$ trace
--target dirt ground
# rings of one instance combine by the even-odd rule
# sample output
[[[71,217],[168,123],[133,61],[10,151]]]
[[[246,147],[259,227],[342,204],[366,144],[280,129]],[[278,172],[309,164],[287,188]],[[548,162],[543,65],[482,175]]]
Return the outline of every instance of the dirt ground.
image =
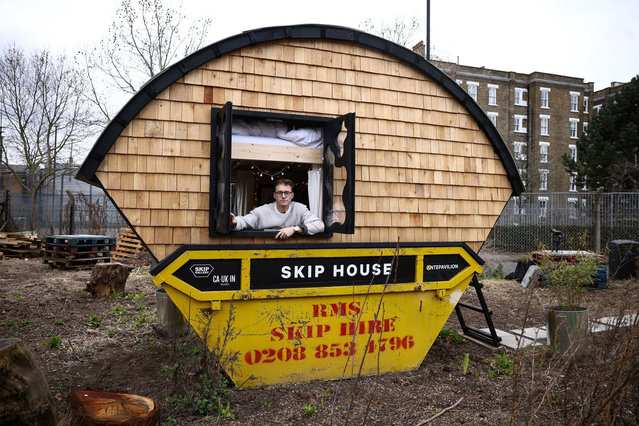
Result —
[[[601,413],[614,423],[637,424],[639,413],[639,392],[638,327],[617,329],[591,337],[591,356],[588,365],[578,367],[545,348],[519,350],[514,353],[479,345],[459,336],[460,327],[454,312],[419,368],[413,371],[339,381],[321,381],[247,389],[219,388],[209,380],[216,375],[209,354],[194,334],[178,339],[165,339],[157,333],[155,290],[145,267],[135,269],[128,279],[125,294],[111,299],[94,299],[83,292],[91,271],[53,270],[39,259],[23,260],[6,258],[0,262],[0,338],[17,337],[24,342],[45,374],[60,416],[65,415],[68,391],[90,387],[138,394],[153,398],[160,402],[162,424],[209,424],[215,422],[243,424],[417,424],[437,415],[431,424],[505,424],[509,423],[574,424],[587,418]],[[484,291],[496,327],[505,330],[546,324],[543,306],[553,303],[548,289],[524,290],[517,281],[483,279]],[[587,291],[586,299],[591,318],[639,312],[639,281],[612,282],[607,290]],[[462,300],[477,304],[474,292],[468,290]],[[474,313],[466,316],[470,324],[484,326]],[[491,257],[493,269],[500,257]]]

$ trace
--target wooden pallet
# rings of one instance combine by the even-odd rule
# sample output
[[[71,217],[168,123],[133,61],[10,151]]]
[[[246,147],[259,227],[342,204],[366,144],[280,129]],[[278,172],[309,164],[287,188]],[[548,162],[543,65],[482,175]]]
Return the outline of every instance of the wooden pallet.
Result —
[[[115,238],[103,236],[87,235],[56,235],[45,238],[45,247],[43,253],[43,262],[51,266],[64,269],[78,268],[90,268],[97,263],[110,261],[112,257],[112,251],[115,245]]]
[[[27,258],[32,257],[40,257],[42,254],[42,241],[35,236],[16,233],[0,233],[0,251],[7,257]]]
[[[134,232],[129,228],[121,228],[117,239],[113,256],[113,262],[125,262],[137,254],[145,250],[141,242]]]

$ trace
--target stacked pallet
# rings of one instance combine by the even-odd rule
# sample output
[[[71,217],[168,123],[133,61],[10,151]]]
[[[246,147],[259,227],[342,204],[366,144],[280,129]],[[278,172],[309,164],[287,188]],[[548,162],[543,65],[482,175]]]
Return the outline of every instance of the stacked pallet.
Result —
[[[38,257],[42,255],[42,241],[35,236],[17,233],[0,233],[0,253],[7,257],[27,258],[32,257]]]
[[[141,242],[135,233],[129,228],[124,227],[120,229],[112,259],[115,262],[125,262],[137,254],[144,251],[144,248]]]
[[[89,268],[100,262],[109,262],[112,256],[112,252],[116,239],[108,236],[90,235],[53,235],[45,238],[44,261],[52,266],[65,269],[76,268]]]

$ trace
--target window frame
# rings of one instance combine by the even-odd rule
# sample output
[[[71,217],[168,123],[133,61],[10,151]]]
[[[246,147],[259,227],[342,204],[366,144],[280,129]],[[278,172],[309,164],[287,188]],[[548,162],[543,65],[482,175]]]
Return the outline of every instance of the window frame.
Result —
[[[543,218],[547,217],[548,207],[549,197],[545,196],[539,196],[537,197],[539,209],[539,217]],[[543,208],[542,205],[542,201],[543,203]]]
[[[569,192],[577,192],[577,177],[578,177],[576,172],[571,172],[569,178]]]
[[[527,130],[527,119],[528,119],[527,115],[515,114],[514,115],[514,121],[513,128],[515,133],[524,133],[524,134],[528,133]],[[524,120],[525,122],[525,128],[524,125]]]
[[[540,90],[541,94],[540,99],[540,108],[547,109],[549,109],[549,92],[552,90],[549,88],[541,87]]]
[[[539,162],[542,163],[548,163],[549,153],[549,147],[550,143],[541,141],[539,143],[540,152],[539,150]]]
[[[528,95],[528,90],[527,88],[523,88],[515,87],[514,90],[514,105],[517,106],[528,106],[528,99],[524,99],[524,94]]]
[[[580,93],[578,92],[571,91],[570,94],[570,111],[573,112],[579,112],[578,108],[579,104],[579,97]]]
[[[577,118],[569,118],[570,126],[570,139],[578,139],[578,124],[580,120]]]
[[[569,157],[572,161],[577,162],[577,145],[575,144],[570,144],[568,145],[569,149]]]
[[[491,106],[497,106],[497,90],[500,86],[493,84],[487,84],[488,90],[488,105]]]
[[[478,95],[479,82],[468,81],[466,82],[467,86],[467,92],[477,103]],[[473,88],[473,90],[470,89]]]
[[[271,120],[282,121],[300,127],[320,127],[324,128],[322,194],[323,199],[322,218],[325,224],[325,231],[312,236],[330,237],[334,233],[354,233],[355,197],[355,113],[350,113],[337,117],[327,117],[242,110],[234,109],[231,102],[227,102],[222,108],[211,108],[211,133],[209,217],[209,236],[229,236],[266,237],[275,235],[276,231],[254,230],[230,231],[230,210],[231,198],[230,189],[232,146],[232,138],[231,134],[233,118],[260,120]],[[333,203],[333,167],[345,167],[346,179],[341,197],[345,212],[344,222],[329,224],[328,219]],[[347,133],[342,150],[337,144],[337,137],[344,125]],[[334,162],[329,161],[333,158]]]
[[[539,182],[539,190],[542,191],[547,191],[548,189],[548,180],[549,170],[547,169],[538,169],[540,177]]]
[[[527,142],[515,141],[513,143],[513,147],[514,159],[516,160],[520,160],[524,161],[527,160],[527,153],[523,151],[525,150],[522,148],[527,148]]]
[[[550,116],[541,114],[539,115],[540,121],[540,135],[543,136],[549,136],[549,124]],[[545,127],[544,125],[545,122]]]
[[[589,98],[588,96],[584,96],[583,99],[583,112],[586,114],[590,113],[589,112]]]
[[[496,128],[497,126],[497,118],[499,114],[496,112],[488,112],[486,113],[490,120],[493,124]]]

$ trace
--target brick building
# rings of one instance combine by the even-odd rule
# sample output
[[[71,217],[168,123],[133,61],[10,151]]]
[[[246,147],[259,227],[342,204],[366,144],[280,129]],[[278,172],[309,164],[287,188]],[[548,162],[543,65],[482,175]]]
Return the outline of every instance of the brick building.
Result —
[[[592,104],[593,104],[593,112],[597,113],[602,106],[609,104],[613,96],[620,92],[627,83],[613,82],[612,81],[611,86],[594,92]]]
[[[592,109],[594,85],[578,78],[540,72],[534,72],[529,74],[489,69],[433,60],[431,62],[453,79],[476,100],[493,122],[511,151],[528,192],[577,192],[582,189],[577,186],[575,178],[565,171],[562,161],[562,154],[577,156],[576,141],[587,128]],[[414,47],[415,52],[423,54],[424,47],[421,43]]]

